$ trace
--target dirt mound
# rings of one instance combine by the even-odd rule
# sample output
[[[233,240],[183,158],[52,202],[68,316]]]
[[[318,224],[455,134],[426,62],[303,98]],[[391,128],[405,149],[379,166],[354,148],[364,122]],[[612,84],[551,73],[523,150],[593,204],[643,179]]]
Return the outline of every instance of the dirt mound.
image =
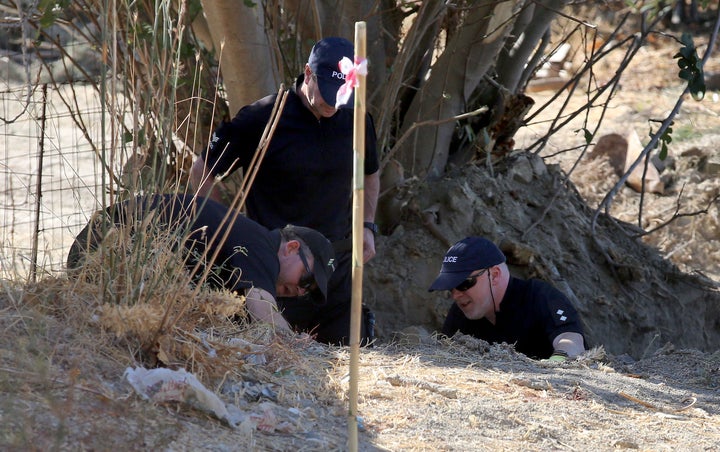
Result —
[[[637,358],[650,354],[669,342],[679,347],[713,351],[720,346],[720,297],[712,280],[682,272],[655,249],[636,237],[639,228],[603,215],[599,217],[593,235],[591,224],[594,213],[556,165],[546,166],[538,156],[518,154],[493,168],[492,172],[482,165],[471,165],[451,171],[442,181],[427,185],[412,181],[394,194],[396,204],[404,206],[402,220],[392,233],[377,240],[378,256],[366,266],[365,301],[377,312],[379,333],[382,340],[391,340],[395,331],[418,325],[429,331],[438,331],[452,301],[446,294],[428,293],[427,289],[439,270],[441,259],[450,244],[469,235],[482,235],[498,242],[505,253],[512,272],[522,277],[535,277],[548,280],[559,288],[574,302],[585,322],[589,344],[603,346],[613,354],[627,353]],[[612,167],[594,165],[595,180],[612,179]]]
[[[378,255],[366,266],[365,299],[377,312],[380,338],[387,341],[405,334],[416,335],[420,326],[429,333],[438,330],[452,301],[443,295],[426,291],[439,269],[442,256],[451,244],[469,235],[483,235],[500,243],[515,275],[546,279],[567,294],[583,316],[590,344],[604,345],[611,354],[629,354],[636,358],[649,356],[667,344],[713,352],[720,347],[720,300],[717,289],[720,278],[720,191],[717,143],[720,137],[720,96],[710,85],[702,103],[687,97],[674,121],[668,159],[659,162],[663,191],[641,194],[626,186],[615,187],[619,179],[615,168],[626,166],[605,158],[589,158],[602,136],[637,136],[643,145],[682,98],[686,83],[677,76],[677,43],[670,38],[652,39],[634,56],[604,108],[583,109],[588,100],[586,95],[571,92],[539,91],[530,94],[535,102],[526,125],[515,135],[516,149],[533,149],[533,154],[519,154],[489,169],[483,161],[450,171],[443,180],[430,183],[410,180],[381,199],[379,210],[394,221],[386,226],[387,235],[377,238]],[[588,85],[601,86],[610,81],[622,64],[623,52],[614,52],[594,67],[594,80]],[[707,37],[696,30],[694,38],[701,54],[707,47]],[[710,58],[704,69],[709,73],[720,71],[717,58]],[[614,195],[593,224],[596,209],[614,191]],[[559,120],[564,125],[548,137],[548,129]],[[568,61],[568,73],[583,62]],[[595,133],[589,144],[583,131]]]

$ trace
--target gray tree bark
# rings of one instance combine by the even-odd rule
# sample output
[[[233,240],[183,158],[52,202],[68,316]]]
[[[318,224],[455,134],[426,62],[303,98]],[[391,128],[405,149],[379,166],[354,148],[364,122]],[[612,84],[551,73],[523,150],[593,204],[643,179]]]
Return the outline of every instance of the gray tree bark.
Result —
[[[235,113],[239,108],[266,95],[277,91],[280,83],[279,72],[265,32],[264,15],[261,6],[249,7],[239,0],[202,0],[203,9],[216,53],[219,59],[223,83],[227,92],[231,115]]]
[[[403,130],[407,130],[415,123],[426,121],[443,121],[465,112],[468,98],[487,72],[494,64],[498,54],[512,28],[518,10],[525,2],[521,0],[486,3],[477,2],[467,14],[463,24],[447,44],[444,50],[432,67],[430,76],[414,98],[403,123]],[[441,177],[448,159],[449,148],[455,126],[455,121],[447,121],[436,126],[418,127],[398,152],[398,158],[408,172],[412,174],[433,179]]]
[[[545,0],[529,5],[515,23],[509,40],[499,57],[497,67],[498,81],[511,92],[516,92],[527,80],[528,73],[524,70],[532,55],[542,53],[542,49],[538,49],[538,43],[549,29],[551,23],[567,2],[567,0]]]

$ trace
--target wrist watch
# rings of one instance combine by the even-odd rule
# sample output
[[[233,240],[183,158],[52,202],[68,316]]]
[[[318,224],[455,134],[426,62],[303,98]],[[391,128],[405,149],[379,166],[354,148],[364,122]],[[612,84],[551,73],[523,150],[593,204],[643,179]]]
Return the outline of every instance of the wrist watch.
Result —
[[[569,356],[568,353],[563,350],[556,349],[548,359],[549,361],[562,362],[567,361]]]
[[[370,230],[373,234],[375,236],[379,233],[379,229],[378,225],[372,222],[364,222],[363,224],[364,228],[366,228]]]

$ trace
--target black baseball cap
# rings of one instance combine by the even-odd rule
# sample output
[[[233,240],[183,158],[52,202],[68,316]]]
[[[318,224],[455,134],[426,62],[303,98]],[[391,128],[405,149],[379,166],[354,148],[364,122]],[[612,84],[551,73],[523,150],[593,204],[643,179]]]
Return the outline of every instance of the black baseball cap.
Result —
[[[491,267],[506,262],[506,257],[498,247],[491,241],[482,237],[468,237],[452,245],[444,256],[440,273],[430,287],[428,291],[445,290],[451,290],[456,287],[474,271]]]
[[[334,250],[330,241],[323,235],[314,229],[300,226],[291,225],[287,225],[285,229],[293,232],[308,246],[314,258],[313,273],[314,278],[321,293],[323,303],[327,298],[327,289],[329,280],[336,267]]]
[[[345,75],[340,71],[339,64],[343,57],[347,57],[354,62],[354,48],[351,42],[343,38],[337,37],[328,37],[317,42],[312,49],[308,60],[308,64],[317,78],[319,89],[324,101],[329,105],[334,106],[336,102],[337,92],[340,87],[345,83]],[[353,98],[354,93],[346,104],[342,105],[341,108],[353,108],[354,104]]]

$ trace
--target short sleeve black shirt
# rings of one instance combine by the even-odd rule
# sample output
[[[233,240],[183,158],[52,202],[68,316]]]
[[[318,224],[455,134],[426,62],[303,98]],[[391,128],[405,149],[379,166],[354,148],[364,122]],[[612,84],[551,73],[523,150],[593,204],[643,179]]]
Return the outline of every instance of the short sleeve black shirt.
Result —
[[[583,335],[583,327],[579,314],[564,294],[548,283],[536,279],[524,280],[512,276],[496,317],[495,326],[486,319],[473,320],[467,319],[456,303],[451,306],[442,329],[442,333],[450,337],[457,332],[474,336],[492,343],[503,343],[514,344],[517,351],[536,359],[547,359],[553,352],[552,341],[560,334],[566,332],[575,332]]]
[[[353,147],[354,110],[341,109],[330,118],[317,119],[309,109],[305,107],[296,91],[302,82],[301,75],[294,90],[289,91],[283,111],[246,201],[248,216],[271,229],[280,228],[289,223],[314,228],[333,241],[347,237],[351,230],[352,181],[354,164]],[[225,123],[215,131],[210,146],[202,157],[213,175],[228,174],[240,167],[248,169],[272,112],[277,95],[271,95],[242,108],[231,122]],[[375,173],[379,167],[376,146],[376,138],[372,118],[368,115],[366,119],[366,127],[364,171],[366,175]]]
[[[256,287],[263,289],[276,297],[276,283],[280,269],[277,253],[280,245],[280,230],[271,231],[246,217],[241,215],[230,225],[229,219],[225,220],[229,210],[224,206],[211,200],[184,195],[163,195],[150,198],[139,198],[134,207],[142,209],[143,215],[156,208],[161,214],[161,225],[180,239],[188,238],[182,242],[189,254],[185,265],[190,272],[200,262],[196,277],[202,276],[209,261],[217,251],[217,256],[213,261],[207,282],[210,286],[245,293],[245,289]],[[221,241],[229,226],[230,229],[227,240]],[[127,213],[128,204],[126,201],[125,208]]]

